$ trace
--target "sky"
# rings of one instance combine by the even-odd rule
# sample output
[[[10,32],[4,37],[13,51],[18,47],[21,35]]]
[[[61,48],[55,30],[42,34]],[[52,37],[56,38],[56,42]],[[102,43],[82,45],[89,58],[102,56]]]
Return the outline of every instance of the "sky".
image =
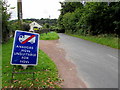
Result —
[[[50,19],[55,19],[55,18],[57,19],[59,17],[60,13],[59,9],[61,9],[61,6],[59,2],[64,0],[22,0],[22,5],[23,19],[30,18],[34,18],[38,19],[45,18],[49,18],[50,16]],[[17,0],[7,0],[11,7],[15,7],[15,9],[13,9],[9,12],[13,12],[12,13],[11,19],[17,19]]]

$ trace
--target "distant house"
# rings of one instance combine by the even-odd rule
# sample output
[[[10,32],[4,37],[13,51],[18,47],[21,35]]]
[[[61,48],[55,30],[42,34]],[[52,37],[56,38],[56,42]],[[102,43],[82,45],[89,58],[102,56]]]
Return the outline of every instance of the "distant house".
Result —
[[[36,32],[34,31],[39,30],[43,27],[36,22],[34,21],[28,25],[30,25],[30,30],[28,31]]]

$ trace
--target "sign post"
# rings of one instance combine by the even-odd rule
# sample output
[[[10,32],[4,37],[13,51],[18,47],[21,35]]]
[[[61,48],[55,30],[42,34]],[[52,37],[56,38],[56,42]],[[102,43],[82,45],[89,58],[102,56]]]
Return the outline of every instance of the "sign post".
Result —
[[[13,65],[37,65],[38,61],[38,55],[39,39],[39,34],[35,33],[33,33],[22,31],[16,30],[15,33],[14,41],[13,46],[11,58],[11,63],[10,61],[11,65]],[[13,82],[13,78],[14,74],[33,74],[33,81],[34,79],[34,71],[32,72],[15,72],[14,70],[14,66],[13,66],[12,73],[12,78],[11,82]]]

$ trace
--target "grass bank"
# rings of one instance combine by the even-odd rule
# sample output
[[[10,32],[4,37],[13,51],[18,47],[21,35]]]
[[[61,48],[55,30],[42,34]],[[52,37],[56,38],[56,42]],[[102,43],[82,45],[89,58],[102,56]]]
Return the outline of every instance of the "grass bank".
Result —
[[[55,32],[48,32],[50,33],[45,34],[47,33],[40,34],[40,40],[55,40],[59,39],[59,37],[57,33]]]
[[[15,83],[11,83],[12,75],[12,67],[14,66],[10,65],[11,52],[12,50],[13,39],[10,40],[10,41],[5,44],[2,45],[2,75],[3,73],[2,80],[2,87],[5,88],[60,88],[61,86],[61,81],[63,81],[59,78],[58,73],[58,71],[55,64],[54,63],[43,51],[39,50],[39,54],[38,65],[34,67],[30,66],[25,70],[23,70],[21,66],[15,66],[15,71],[18,72],[32,72],[36,73],[34,75],[34,81],[33,79],[33,75],[31,74],[14,74],[14,79],[16,80],[12,81]]]
[[[82,36],[78,35],[68,34],[66,34],[74,37],[76,37],[86,40],[94,42],[100,44],[112,47],[113,48],[120,49],[120,45],[118,43],[118,38],[113,36],[101,36],[103,35],[97,36],[84,36],[80,35]]]

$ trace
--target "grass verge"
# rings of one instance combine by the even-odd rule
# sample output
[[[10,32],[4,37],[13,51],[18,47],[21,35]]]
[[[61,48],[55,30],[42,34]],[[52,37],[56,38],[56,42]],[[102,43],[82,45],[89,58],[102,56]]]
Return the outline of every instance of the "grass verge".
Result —
[[[112,47],[113,48],[120,49],[120,45],[118,43],[119,39],[117,37],[109,36],[81,36],[83,35],[79,36],[80,35],[66,34],[74,37],[76,37],[86,40],[94,42],[100,44]]]
[[[11,83],[12,75],[12,67],[14,66],[10,65],[11,52],[12,50],[13,39],[10,40],[10,41],[5,44],[2,45],[2,87],[5,88],[60,88],[61,86],[61,84],[62,80],[60,79],[58,75],[58,71],[55,64],[54,63],[43,51],[39,50],[39,54],[38,65],[34,67],[33,66],[29,66],[26,70],[23,70],[21,66],[15,66],[15,71],[18,72],[32,72],[36,73],[34,75],[34,81],[33,79],[33,75],[31,74],[14,74],[14,79],[13,83]]]
[[[50,33],[45,34],[47,33],[40,34],[40,40],[55,40],[59,39],[59,37],[57,33],[55,32],[48,32]]]

